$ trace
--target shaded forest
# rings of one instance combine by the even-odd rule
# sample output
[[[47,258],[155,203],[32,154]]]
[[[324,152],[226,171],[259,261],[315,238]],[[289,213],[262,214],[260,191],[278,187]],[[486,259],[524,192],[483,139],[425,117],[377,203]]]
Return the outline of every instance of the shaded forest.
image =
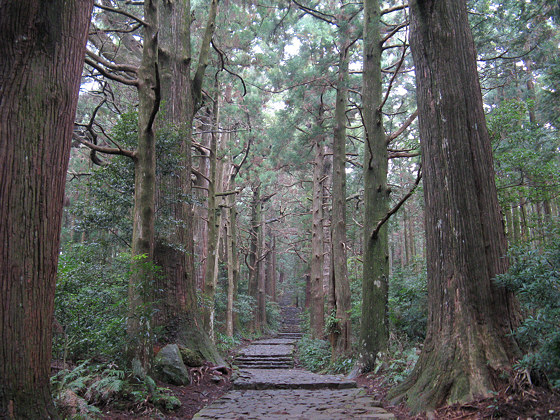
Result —
[[[180,404],[161,371],[157,354],[168,344],[177,344],[189,373],[186,386],[202,368],[230,367],[234,350],[249,340],[272,335],[281,328],[280,302],[302,308],[303,339],[298,343],[298,361],[311,371],[343,374],[360,378],[403,418],[436,410],[441,419],[459,417],[452,404],[482,403],[486,411],[477,418],[539,415],[555,417],[560,383],[560,101],[560,8],[555,1],[436,0],[339,2],[335,1],[143,0],[54,1],[51,11],[32,0],[16,7],[0,0],[0,125],[1,194],[0,418],[57,418],[70,408],[95,419],[108,407],[130,413],[172,413]]]

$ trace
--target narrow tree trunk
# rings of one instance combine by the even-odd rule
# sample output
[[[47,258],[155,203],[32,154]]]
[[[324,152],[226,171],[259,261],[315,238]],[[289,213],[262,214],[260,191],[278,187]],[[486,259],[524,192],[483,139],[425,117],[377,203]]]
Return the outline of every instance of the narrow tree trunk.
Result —
[[[364,124],[366,135],[365,141],[363,170],[364,174],[364,241],[362,290],[363,296],[358,367],[363,372],[368,372],[374,369],[377,355],[387,349],[388,333],[387,305],[388,295],[388,279],[389,265],[387,223],[375,234],[373,233],[378,223],[389,211],[389,191],[387,185],[387,173],[388,167],[386,138],[382,124],[381,99],[381,50],[379,25],[380,21],[380,6],[378,0],[366,0],[364,4],[364,71],[363,78]]]
[[[258,235],[258,248],[257,253],[258,257],[257,270],[258,274],[257,319],[258,331],[263,331],[263,329],[266,325],[266,280],[266,255],[267,251],[266,246],[266,225],[263,223],[262,206],[261,204],[259,212],[260,212],[259,218],[261,225]]]
[[[228,214],[228,219],[226,225],[227,255],[228,267],[228,281],[227,298],[226,321],[226,333],[228,337],[233,337],[234,331],[234,306],[236,290],[237,275],[236,246],[235,242],[236,228],[236,213],[234,205],[230,201],[230,206],[227,210]]]
[[[219,240],[220,214],[221,211],[218,205],[218,199],[217,194],[220,189],[219,185],[221,180],[218,174],[217,163],[218,137],[217,133],[219,117],[218,116],[219,108],[218,99],[219,95],[217,93],[212,112],[212,131],[210,143],[210,179],[208,189],[208,198],[207,202],[208,214],[208,237],[206,267],[204,282],[203,296],[204,314],[204,323],[213,340],[214,321],[215,311],[214,303],[216,288],[214,279],[217,277]],[[216,80],[215,88],[218,93]]]
[[[313,171],[312,206],[311,251],[310,274],[311,289],[310,313],[310,330],[313,338],[322,338],[324,334],[324,304],[323,281],[324,258],[323,215],[323,187],[322,182],[323,176],[324,160],[322,139],[318,139],[314,144],[315,156]],[[334,308],[334,298],[332,304]]]
[[[72,133],[92,4],[92,0],[52,1],[47,6],[41,1],[0,1],[0,170],[0,419],[51,419],[58,418],[51,399],[49,385],[54,297],[66,173],[70,151]]]
[[[249,270],[248,293],[254,300],[255,306],[253,313],[253,318],[251,324],[251,329],[254,333],[259,330],[257,309],[258,295],[258,251],[259,247],[258,243],[259,237],[259,232],[261,228],[261,212],[260,185],[255,186],[257,187],[253,187],[253,195],[251,203],[251,215],[250,238],[250,247],[248,259]]]
[[[333,345],[333,357],[350,352],[350,325],[349,312],[351,308],[349,283],[347,271],[346,205],[346,174],[345,170],[346,154],[346,118],[348,71],[350,40],[344,39],[341,43],[339,62],[339,73],[337,83],[337,90],[335,110],[335,123],[333,147],[333,190],[331,238],[332,242],[331,287],[334,291],[336,324],[330,332]]]
[[[507,269],[505,234],[497,200],[491,148],[486,126],[476,65],[476,53],[468,22],[466,3],[462,0],[437,1],[431,0],[411,0],[411,45],[415,63],[424,183],[429,309],[426,340],[419,361],[409,378],[392,392],[393,397],[397,395],[415,411],[430,409],[449,402],[470,400],[476,395],[490,395],[500,381],[499,373],[510,368],[512,362],[519,354],[517,346],[511,335],[517,320],[517,306],[513,297],[506,289],[496,286],[492,279]]]

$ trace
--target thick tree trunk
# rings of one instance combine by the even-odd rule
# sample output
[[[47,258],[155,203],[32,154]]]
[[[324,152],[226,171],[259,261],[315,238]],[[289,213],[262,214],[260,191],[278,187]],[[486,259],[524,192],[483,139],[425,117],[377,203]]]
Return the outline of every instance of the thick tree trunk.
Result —
[[[193,210],[189,201],[192,194],[191,176],[192,160],[191,146],[192,126],[196,105],[196,96],[190,76],[191,60],[190,37],[190,0],[182,0],[173,2],[165,1],[160,7],[160,21],[164,23],[160,26],[159,39],[159,53],[162,95],[165,112],[165,121],[160,121],[161,125],[176,132],[180,139],[179,152],[182,167],[177,176],[163,181],[176,196],[171,207],[172,217],[178,222],[169,237],[158,237],[155,252],[155,263],[162,267],[162,275],[156,277],[155,286],[158,292],[155,296],[158,311],[155,319],[157,326],[162,329],[163,334],[160,340],[165,343],[170,342],[181,344],[193,350],[198,351],[209,361],[220,364],[224,362],[204,330],[197,302],[194,268]],[[207,24],[213,28],[214,8]]]
[[[144,18],[146,22],[144,29],[144,44],[142,64],[138,72],[138,90],[139,98],[138,121],[138,145],[134,155],[135,167],[135,185],[132,244],[133,267],[128,290],[128,306],[129,310],[127,322],[128,349],[127,353],[134,372],[138,377],[143,377],[150,371],[153,352],[152,315],[153,308],[154,278],[153,256],[154,252],[154,230],[156,171],[154,120],[159,109],[160,97],[158,66],[158,46],[157,42],[158,20],[158,0],[152,0],[144,2]]]
[[[49,384],[54,296],[66,173],[87,35],[92,6],[92,0],[54,0],[47,6],[40,1],[18,1],[0,0],[0,162],[0,302],[0,419],[49,419],[58,417],[51,400]]]
[[[346,174],[345,170],[346,154],[346,114],[348,82],[349,49],[351,45],[350,40],[344,39],[341,43],[339,62],[339,73],[337,83],[337,90],[335,110],[335,124],[333,146],[333,176],[331,241],[332,239],[331,288],[334,292],[336,325],[330,332],[333,351],[333,357],[350,352],[351,347],[350,336],[350,319],[349,312],[351,308],[350,291],[347,269],[346,234]]]
[[[324,303],[323,280],[324,258],[323,199],[323,177],[324,159],[322,137],[316,141],[314,146],[315,156],[313,171],[312,206],[311,251],[310,274],[311,299],[310,304],[310,329],[313,338],[322,338],[324,335]],[[334,308],[334,298],[333,303]]]
[[[415,62],[424,183],[429,309],[427,333],[422,354],[411,376],[391,394],[407,401],[409,407],[415,411],[430,409],[449,402],[469,400],[476,395],[490,395],[499,381],[499,372],[510,367],[519,350],[510,333],[516,327],[517,305],[512,295],[492,282],[493,278],[507,269],[505,234],[496,195],[491,148],[486,127],[476,65],[476,54],[468,22],[466,4],[463,0],[437,1],[431,0],[411,1],[411,44]]]
[[[374,235],[377,224],[389,212],[389,191],[387,185],[387,174],[388,166],[386,137],[382,123],[381,100],[381,50],[379,26],[380,22],[380,8],[378,0],[366,0],[364,4],[364,58],[363,89],[365,138],[363,172],[364,180],[364,239],[362,291],[363,295],[358,367],[363,373],[374,370],[377,355],[387,349],[388,333],[387,309],[389,264],[387,223]]]

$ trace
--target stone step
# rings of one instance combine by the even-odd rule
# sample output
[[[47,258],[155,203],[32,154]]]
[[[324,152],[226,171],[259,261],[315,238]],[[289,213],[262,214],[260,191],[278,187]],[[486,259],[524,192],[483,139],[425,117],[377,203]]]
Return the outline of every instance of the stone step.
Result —
[[[267,360],[285,362],[294,360],[293,359],[293,357],[289,356],[278,356],[256,355],[250,355],[244,356],[240,355],[235,358],[236,361],[260,361]]]
[[[337,375],[319,375],[306,371],[295,369],[277,369],[273,370],[263,369],[247,369],[240,371],[239,377],[235,379],[233,385],[235,389],[244,390],[283,389],[347,389],[358,387],[356,382]]]
[[[280,364],[276,365],[264,364],[240,364],[236,366],[240,369],[261,369],[265,370],[274,369],[290,369],[294,367],[293,364]]]
[[[238,367],[242,366],[257,366],[255,365],[264,366],[283,366],[292,367],[294,363],[293,360],[285,361],[263,360],[236,360],[235,363]]]

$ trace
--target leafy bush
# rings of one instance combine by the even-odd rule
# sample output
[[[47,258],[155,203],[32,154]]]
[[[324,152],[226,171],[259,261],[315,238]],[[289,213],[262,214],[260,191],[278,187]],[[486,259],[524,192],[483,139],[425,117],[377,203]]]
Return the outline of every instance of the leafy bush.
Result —
[[[281,324],[281,318],[282,320],[281,314],[280,307],[277,302],[270,301],[266,301],[266,314],[268,327],[275,331],[279,329]]]
[[[170,394],[170,389],[157,387],[153,379],[147,377],[141,382],[135,377],[129,376],[114,363],[106,364],[91,364],[87,360],[71,370],[62,370],[51,378],[51,384],[55,403],[60,411],[68,418],[99,418],[102,414],[98,407],[102,407],[110,404],[116,408],[129,409],[131,405],[137,408],[149,403],[160,409],[169,410],[177,409],[182,404],[178,398]]]
[[[384,369],[384,373],[387,383],[392,385],[401,382],[409,376],[413,369],[419,357],[419,353],[420,353],[416,347],[409,347],[407,348],[392,348],[389,353],[390,357],[386,357],[382,364],[378,364],[378,369]]]
[[[425,267],[418,262],[403,269],[395,269],[389,285],[389,319],[397,335],[405,334],[411,341],[423,341],[425,334],[427,319],[427,282],[426,278]]]
[[[221,354],[224,354],[235,347],[241,344],[241,341],[236,337],[229,337],[225,334],[224,334],[216,330],[216,345]]]
[[[542,250],[535,250],[525,246],[518,246],[511,249],[510,256],[512,263],[509,271],[505,274],[498,276],[497,280],[498,284],[508,287],[515,292],[526,314],[526,318],[515,333],[516,337],[529,351],[518,364],[523,368],[537,369],[545,373],[554,387],[560,387],[560,236],[557,232],[549,244]]]
[[[64,335],[55,338],[53,346],[53,354],[57,357],[61,358],[67,355],[71,360],[80,360],[96,357],[108,357],[115,358],[120,355],[125,342],[125,325],[127,313],[127,293],[130,258],[129,254],[109,255],[103,243],[90,243],[88,244],[73,244],[66,246],[59,258],[58,278],[55,299],[55,317],[64,330]]]
[[[299,360],[303,365],[306,368],[312,371],[316,372],[326,368],[329,364],[331,356],[330,345],[326,340],[314,339],[310,336],[306,334],[298,343],[297,350]]]

